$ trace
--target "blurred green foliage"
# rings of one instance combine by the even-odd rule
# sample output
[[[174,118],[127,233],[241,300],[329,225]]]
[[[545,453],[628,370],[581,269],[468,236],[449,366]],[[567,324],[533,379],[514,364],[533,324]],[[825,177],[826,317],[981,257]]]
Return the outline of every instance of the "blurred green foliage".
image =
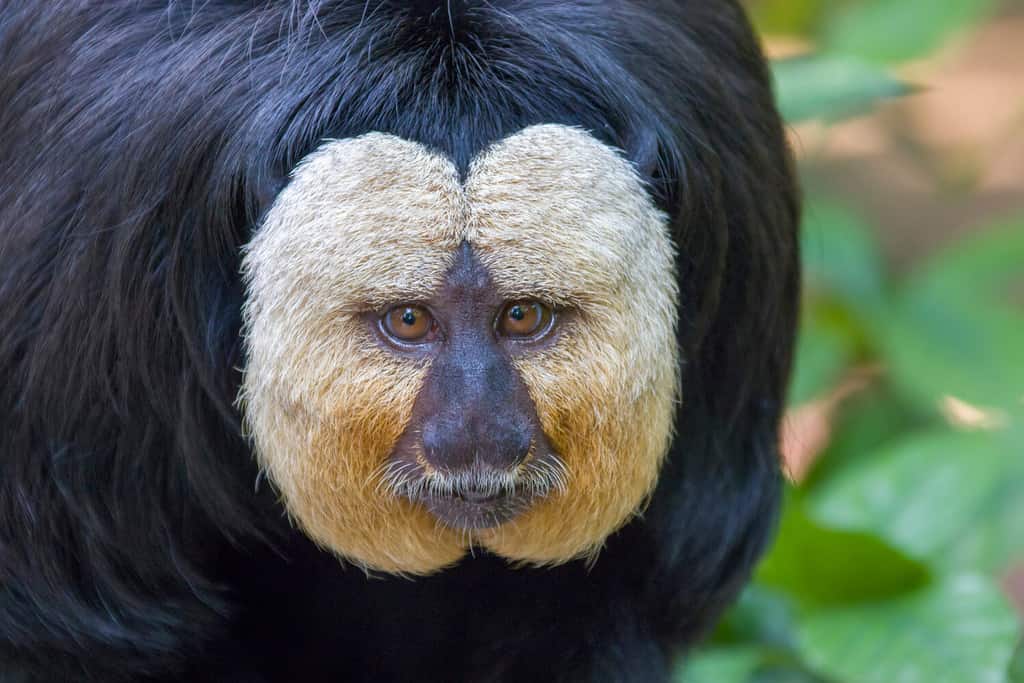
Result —
[[[803,231],[805,286],[804,311],[791,399],[795,406],[829,394],[857,367],[879,366],[881,376],[838,413],[828,445],[808,478],[788,491],[777,542],[756,571],[755,579],[708,643],[689,657],[677,676],[682,683],[1024,683],[1024,654],[1020,616],[1014,612],[999,580],[1014,566],[1024,565],[1024,216],[974,230],[970,239],[947,248],[898,278],[888,272],[870,226],[839,199],[808,196]],[[993,10],[993,0],[763,0],[750,3],[757,23],[768,33],[804,36],[817,50],[814,55],[775,63],[779,103],[788,121],[836,120],[866,111],[878,101],[911,90],[888,71],[895,62],[921,57]],[[950,419],[950,407],[966,411],[973,428]]]

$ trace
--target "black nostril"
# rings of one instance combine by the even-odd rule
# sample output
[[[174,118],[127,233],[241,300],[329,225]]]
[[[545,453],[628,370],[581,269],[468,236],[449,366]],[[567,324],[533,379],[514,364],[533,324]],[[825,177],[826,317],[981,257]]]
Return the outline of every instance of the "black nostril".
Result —
[[[524,461],[528,454],[532,443],[532,428],[528,425],[520,424],[513,416],[503,422],[491,422],[486,435],[481,435],[480,459],[489,465],[497,469],[507,470],[514,469]]]
[[[508,462],[508,467],[515,467],[522,463],[528,455],[533,441],[532,435],[533,429],[529,427],[519,426],[509,428],[505,435],[504,442],[505,457]]]
[[[474,456],[474,440],[466,422],[455,415],[437,416],[426,421],[422,428],[421,439],[425,459],[433,466],[443,470],[451,470],[469,466]]]

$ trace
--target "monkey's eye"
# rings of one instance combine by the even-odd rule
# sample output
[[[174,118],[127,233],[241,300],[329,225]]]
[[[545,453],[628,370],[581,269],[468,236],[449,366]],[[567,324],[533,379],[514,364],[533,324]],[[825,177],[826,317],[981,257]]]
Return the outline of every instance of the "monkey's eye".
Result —
[[[410,305],[402,305],[390,309],[381,320],[381,327],[387,335],[402,343],[420,343],[429,341],[437,326],[431,313],[423,307]]]
[[[502,336],[519,339],[530,338],[538,338],[546,334],[552,326],[554,314],[551,308],[539,302],[526,300],[511,302],[505,305],[498,317],[496,324],[497,330]]]

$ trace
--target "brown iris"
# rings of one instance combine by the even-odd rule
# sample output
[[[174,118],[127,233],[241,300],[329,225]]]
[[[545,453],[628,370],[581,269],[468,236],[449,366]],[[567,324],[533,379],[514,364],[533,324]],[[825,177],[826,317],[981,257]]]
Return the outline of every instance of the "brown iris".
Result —
[[[414,343],[426,341],[434,330],[435,326],[433,317],[428,310],[422,307],[409,305],[403,305],[390,309],[383,317],[381,323],[383,329],[386,334],[403,343]]]
[[[497,328],[499,333],[504,336],[514,338],[534,338],[542,336],[550,329],[553,318],[553,312],[548,306],[536,301],[523,300],[508,303],[502,310],[497,321]]]

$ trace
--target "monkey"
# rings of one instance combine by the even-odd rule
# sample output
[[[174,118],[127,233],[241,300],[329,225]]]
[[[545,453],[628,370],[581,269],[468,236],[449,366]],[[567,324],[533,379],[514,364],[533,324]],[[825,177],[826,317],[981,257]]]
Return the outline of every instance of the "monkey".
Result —
[[[9,3],[0,8],[0,586],[0,679],[15,681],[665,681],[746,583],[774,528],[781,488],[777,440],[792,357],[799,299],[799,191],[766,60],[737,0],[206,0],[84,0],[78,3]]]

